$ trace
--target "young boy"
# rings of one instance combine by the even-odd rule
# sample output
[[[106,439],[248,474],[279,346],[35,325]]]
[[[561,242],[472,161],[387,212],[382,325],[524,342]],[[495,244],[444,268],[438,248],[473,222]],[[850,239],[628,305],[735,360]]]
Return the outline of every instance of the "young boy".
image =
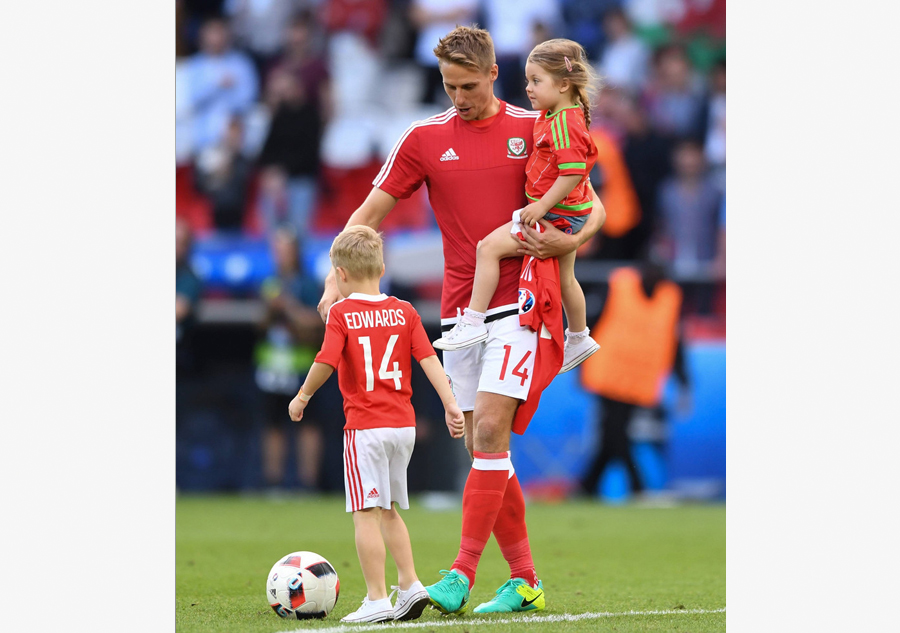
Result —
[[[455,439],[464,435],[464,416],[456,402],[442,366],[412,305],[379,292],[379,282],[384,273],[382,236],[366,225],[348,227],[334,240],[330,253],[339,292],[346,298],[332,305],[328,314],[324,344],[297,395],[289,405],[290,419],[299,421],[309,400],[337,368],[340,389],[344,398],[344,468],[347,511],[353,513],[356,546],[368,593],[359,609],[343,618],[341,622],[376,622],[417,619],[429,601],[428,593],[416,576],[409,536],[404,522],[392,504],[408,510],[406,470],[415,442],[415,417],[411,402],[411,355],[415,357],[444,404],[448,430]],[[398,599],[393,607],[385,587],[385,545],[398,566]]]

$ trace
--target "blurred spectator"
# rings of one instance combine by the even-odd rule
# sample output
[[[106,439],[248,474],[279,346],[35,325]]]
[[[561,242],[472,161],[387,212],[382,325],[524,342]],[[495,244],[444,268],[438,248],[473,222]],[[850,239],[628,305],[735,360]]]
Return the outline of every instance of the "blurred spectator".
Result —
[[[369,112],[381,94],[380,85],[382,61],[378,48],[379,38],[387,16],[387,0],[322,0],[320,18],[328,36],[327,53],[328,70],[332,80],[333,91],[332,102],[335,117]]]
[[[719,188],[724,190],[725,184],[726,140],[726,82],[725,59],[720,59],[714,64],[710,78],[710,91],[705,104],[702,127],[705,134],[704,151],[715,181]]]
[[[691,275],[704,270],[715,259],[718,241],[718,218],[721,207],[722,193],[714,184],[707,171],[702,147],[696,139],[684,139],[677,144],[674,153],[675,174],[661,184],[659,200],[661,214],[657,240],[657,252],[668,261],[677,275]]]
[[[654,408],[659,406],[665,381],[673,370],[681,386],[680,408],[684,411],[689,407],[689,382],[685,367],[679,324],[682,304],[682,292],[676,284],[668,279],[662,266],[649,262],[639,270],[635,268],[618,268],[610,275],[608,296],[599,320],[590,334],[601,346],[601,353],[596,354],[583,363],[581,373],[582,387],[600,396],[601,404],[600,437],[580,486],[584,494],[594,496],[603,473],[611,462],[621,459],[627,471],[632,492],[639,495],[644,489],[644,483],[633,459],[628,431],[634,414],[639,407]]]
[[[703,103],[702,83],[695,78],[691,64],[684,47],[679,44],[668,44],[661,47],[654,53],[653,64],[653,75],[643,95],[643,99],[649,114],[651,123],[661,133],[675,137],[699,135],[700,120]]]
[[[634,33],[630,22],[622,8],[616,7],[607,12],[603,19],[603,28],[607,38],[607,43],[602,56],[599,70],[607,84],[627,91],[632,94],[637,94],[647,78],[650,53],[647,47]]]
[[[236,44],[249,53],[255,63],[258,76],[262,78],[270,63],[283,47],[285,42],[285,26],[293,15],[302,7],[302,0],[224,0],[224,12],[229,17]]]
[[[272,116],[268,134],[258,159],[258,165],[262,168],[259,204],[266,230],[271,231],[280,224],[288,222],[302,240],[307,235],[316,200],[322,121],[317,105],[308,98],[304,87],[290,71],[284,69],[274,72],[266,92],[266,97]]]
[[[233,116],[227,127],[226,135],[219,145],[205,149],[198,157],[196,167],[196,185],[198,190],[211,201],[214,227],[221,229],[240,229],[243,223],[251,174],[251,162],[243,153],[243,125],[240,118]]]
[[[176,0],[176,60],[187,56],[189,49],[187,37],[187,12],[185,8],[184,0]]]
[[[191,342],[196,320],[196,311],[202,286],[200,281],[190,264],[190,258],[192,246],[192,235],[188,223],[182,219],[176,219],[176,368],[179,380],[194,369],[194,361]]]
[[[223,18],[215,17],[206,21],[202,27],[200,41],[201,50],[189,59],[187,67],[186,100],[192,123],[192,146],[195,153],[216,145],[222,140],[230,119],[235,116],[242,116],[250,110],[258,96],[257,76],[253,64],[245,54],[231,49],[229,26]]]
[[[274,61],[268,74],[267,83],[273,77],[284,72],[290,73],[303,89],[305,99],[316,107],[322,116],[326,117],[330,110],[329,101],[329,78],[327,65],[321,54],[320,42],[316,32],[317,26],[314,16],[310,11],[304,11],[294,16],[287,25],[283,51]]]
[[[433,52],[439,40],[458,25],[471,25],[477,13],[479,0],[412,0],[410,7],[410,18],[413,24],[418,29],[414,56],[416,62],[425,72],[422,99],[422,103],[444,104],[443,80],[438,67],[438,61]]]
[[[292,231],[282,228],[275,232],[271,245],[277,273],[262,284],[261,297],[266,310],[258,328],[262,337],[256,349],[256,382],[263,395],[263,413],[265,425],[263,448],[264,477],[268,487],[281,487],[285,482],[285,470],[289,449],[289,438],[296,432],[296,458],[299,482],[306,489],[318,488],[323,443],[321,427],[312,407],[301,423],[292,423],[288,415],[288,405],[299,389],[323,340],[324,326],[316,310],[322,289],[302,270],[298,240]]]
[[[525,62],[528,55],[536,44],[541,43],[534,38],[536,29],[543,34],[541,41],[545,41],[548,35],[552,36],[560,30],[560,16],[558,0],[484,0],[482,8],[484,12],[485,26],[492,36],[499,73],[494,89],[498,97],[510,103],[531,110],[531,105],[525,93]]]
[[[604,15],[611,9],[619,6],[623,0],[560,0],[559,5],[563,24],[561,36],[579,42],[584,48],[590,60],[595,62],[599,59],[606,44],[606,37],[602,27]]]
[[[629,260],[637,258],[641,243],[635,231],[641,218],[641,211],[636,193],[619,147],[611,136],[600,128],[593,128],[590,133],[598,154],[596,163],[590,175],[592,183],[606,210],[607,218],[600,232],[593,237],[582,247],[584,251],[579,250],[579,255],[583,256],[593,252],[593,257],[599,259]]]
[[[638,101],[632,97],[624,96],[620,101],[617,115],[625,133],[622,143],[623,156],[632,181],[641,211],[640,232],[646,239],[655,232],[658,222],[658,194],[661,183],[672,171],[671,161],[673,142],[656,131],[650,125],[648,116]]]

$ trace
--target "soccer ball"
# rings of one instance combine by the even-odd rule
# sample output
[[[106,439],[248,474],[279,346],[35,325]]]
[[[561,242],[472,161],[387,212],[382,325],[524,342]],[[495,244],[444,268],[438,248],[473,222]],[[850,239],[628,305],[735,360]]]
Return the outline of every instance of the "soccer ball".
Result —
[[[269,604],[280,617],[294,619],[324,618],[335,607],[339,594],[339,578],[333,566],[323,557],[315,553],[307,551],[298,551],[287,555],[274,564],[267,577],[266,596]]]

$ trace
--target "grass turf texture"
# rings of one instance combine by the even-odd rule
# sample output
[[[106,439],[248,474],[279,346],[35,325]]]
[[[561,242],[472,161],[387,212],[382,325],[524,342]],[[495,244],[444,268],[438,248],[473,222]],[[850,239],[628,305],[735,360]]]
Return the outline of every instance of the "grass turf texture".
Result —
[[[690,505],[673,508],[644,508],[630,505],[606,506],[589,501],[557,504],[528,503],[527,516],[533,557],[547,595],[547,609],[533,614],[503,614],[446,618],[430,608],[415,623],[441,623],[441,627],[411,629],[447,633],[480,630],[492,633],[502,631],[683,631],[698,632],[725,631],[725,613],[689,613],[693,610],[712,611],[725,608],[725,505]],[[176,503],[176,629],[181,633],[242,632],[273,632],[343,626],[339,619],[357,608],[366,591],[355,550],[352,520],[344,511],[343,497],[269,499],[222,496],[181,496]],[[330,560],[340,576],[340,596],[333,612],[323,620],[281,620],[268,605],[265,596],[266,573],[281,556],[296,550],[311,550]],[[425,585],[439,580],[438,570],[449,568],[459,548],[460,511],[438,512],[426,510],[413,499],[409,511],[400,511],[410,532],[418,575]],[[471,608],[490,599],[496,589],[508,579],[508,568],[492,537],[484,551],[471,599]],[[656,615],[622,615],[574,622],[474,624],[484,619],[536,618],[562,614],[672,611],[679,613]],[[396,570],[389,556],[386,565],[386,584],[396,583]],[[459,625],[443,626],[451,620]]]

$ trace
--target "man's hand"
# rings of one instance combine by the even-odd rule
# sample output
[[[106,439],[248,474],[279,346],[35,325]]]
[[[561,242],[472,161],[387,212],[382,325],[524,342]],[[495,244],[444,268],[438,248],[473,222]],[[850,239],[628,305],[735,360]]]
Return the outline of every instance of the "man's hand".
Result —
[[[303,416],[303,412],[307,406],[308,402],[303,401],[298,395],[293,398],[289,405],[289,415],[291,419],[296,422],[301,420]]]
[[[333,268],[326,278],[324,284],[324,290],[323,295],[318,304],[317,310],[323,322],[327,322],[328,311],[332,305],[343,298],[337,288],[337,285],[334,279],[334,272]]]
[[[460,408],[455,403],[445,408],[445,420],[451,437],[457,439],[463,437],[465,432],[465,422],[464,415]]]
[[[577,234],[567,235],[545,220],[541,219],[538,223],[545,229],[543,233],[527,225],[522,225],[522,233],[525,240],[519,240],[520,246],[517,252],[523,255],[530,255],[542,260],[551,257],[557,257],[574,251],[580,245],[580,239]]]

